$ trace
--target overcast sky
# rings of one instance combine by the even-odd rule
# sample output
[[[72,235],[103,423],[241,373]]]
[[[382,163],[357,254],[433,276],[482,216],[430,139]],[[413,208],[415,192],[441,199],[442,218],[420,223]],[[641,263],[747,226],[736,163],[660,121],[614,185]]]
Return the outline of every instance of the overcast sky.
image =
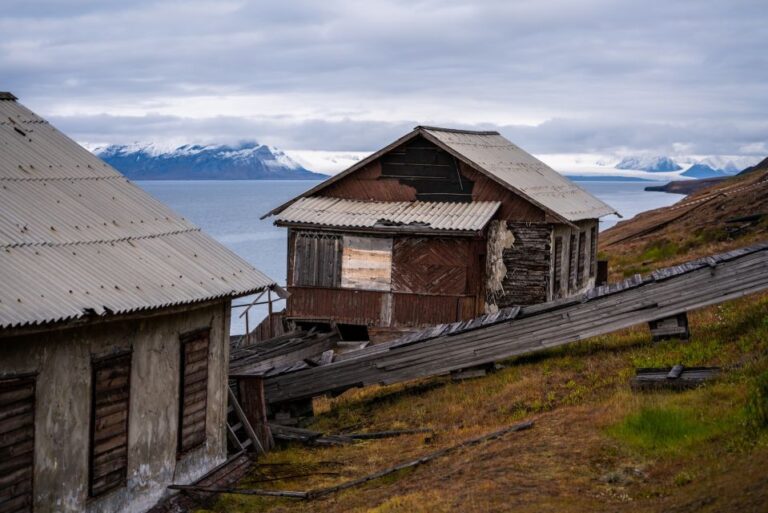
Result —
[[[0,16],[0,86],[81,142],[98,143],[145,141],[224,142],[253,139],[287,149],[364,151],[379,148],[418,124],[496,128],[533,153],[630,153],[767,155],[768,144],[768,0],[733,0],[431,1],[202,1],[156,2],[152,1],[4,0]]]

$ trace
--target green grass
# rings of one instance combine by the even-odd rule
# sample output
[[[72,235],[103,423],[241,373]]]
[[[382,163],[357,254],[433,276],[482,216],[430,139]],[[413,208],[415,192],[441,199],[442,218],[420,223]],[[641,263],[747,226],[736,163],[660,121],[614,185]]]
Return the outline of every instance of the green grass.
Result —
[[[706,423],[691,412],[685,409],[673,407],[645,406],[638,411],[629,415],[618,424],[609,429],[610,434],[634,448],[651,453],[664,453],[676,451],[700,442],[709,438],[719,430],[717,424]]]

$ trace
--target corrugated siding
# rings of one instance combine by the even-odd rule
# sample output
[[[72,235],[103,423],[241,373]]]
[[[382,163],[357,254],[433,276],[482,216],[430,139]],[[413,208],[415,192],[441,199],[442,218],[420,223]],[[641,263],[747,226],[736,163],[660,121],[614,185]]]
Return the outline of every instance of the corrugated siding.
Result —
[[[0,99],[0,284],[0,328],[67,320],[93,314],[124,313],[247,294],[270,286],[275,282],[202,232],[195,226],[131,183],[115,170],[15,101]]]
[[[520,192],[538,204],[570,221],[597,218],[616,212],[613,208],[590,194],[542,162],[509,141],[498,133],[477,133],[442,130],[421,126],[421,130],[512,189]]]
[[[300,198],[278,215],[276,222],[288,224],[308,224],[321,226],[371,228],[403,225],[435,230],[480,231],[488,223],[500,206],[500,202],[384,202],[351,200],[326,197]]]

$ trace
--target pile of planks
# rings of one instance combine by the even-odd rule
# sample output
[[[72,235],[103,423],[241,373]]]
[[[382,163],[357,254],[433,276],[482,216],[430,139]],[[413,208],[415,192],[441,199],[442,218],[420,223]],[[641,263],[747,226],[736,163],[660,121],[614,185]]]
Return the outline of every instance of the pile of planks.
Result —
[[[324,332],[308,331],[299,330],[290,332],[278,337],[247,346],[232,350],[230,357],[230,377],[236,377],[240,375],[267,375],[272,371],[278,370],[282,372],[306,368],[329,362],[332,358],[332,353],[326,353],[334,347],[339,338],[337,331]],[[323,352],[329,355],[322,359]]]
[[[468,321],[438,326],[384,344],[371,346],[354,353],[349,353],[326,365],[271,375],[265,378],[265,394],[269,403],[286,402],[373,384],[389,384],[442,374],[570,343],[644,323],[675,316],[684,312],[736,298],[768,288],[768,242],[657,271],[646,277],[636,276],[622,282],[596,288],[581,296],[521,308],[513,307]]]
[[[637,369],[636,374],[630,381],[631,388],[636,391],[649,391],[665,389],[670,390],[685,390],[694,388],[709,380],[716,378],[720,375],[720,368],[714,367],[685,367],[681,365],[676,365],[671,368],[645,368]]]

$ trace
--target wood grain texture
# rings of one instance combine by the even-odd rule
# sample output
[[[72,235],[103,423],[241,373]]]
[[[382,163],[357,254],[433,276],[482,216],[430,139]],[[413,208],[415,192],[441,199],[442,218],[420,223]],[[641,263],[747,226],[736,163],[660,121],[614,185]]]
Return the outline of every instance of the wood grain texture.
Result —
[[[35,406],[35,377],[20,377],[14,378],[0,379],[0,513],[26,513],[32,511],[32,500],[34,465],[34,428]]]
[[[90,496],[95,497],[125,485],[127,474],[130,395],[131,353],[127,352],[118,355],[94,360],[92,366],[92,398],[91,427],[89,491]]]
[[[208,362],[210,330],[206,328],[182,336],[180,340],[180,379],[179,422],[177,440],[177,450],[180,455],[205,443],[206,436],[207,397],[208,393]]]

